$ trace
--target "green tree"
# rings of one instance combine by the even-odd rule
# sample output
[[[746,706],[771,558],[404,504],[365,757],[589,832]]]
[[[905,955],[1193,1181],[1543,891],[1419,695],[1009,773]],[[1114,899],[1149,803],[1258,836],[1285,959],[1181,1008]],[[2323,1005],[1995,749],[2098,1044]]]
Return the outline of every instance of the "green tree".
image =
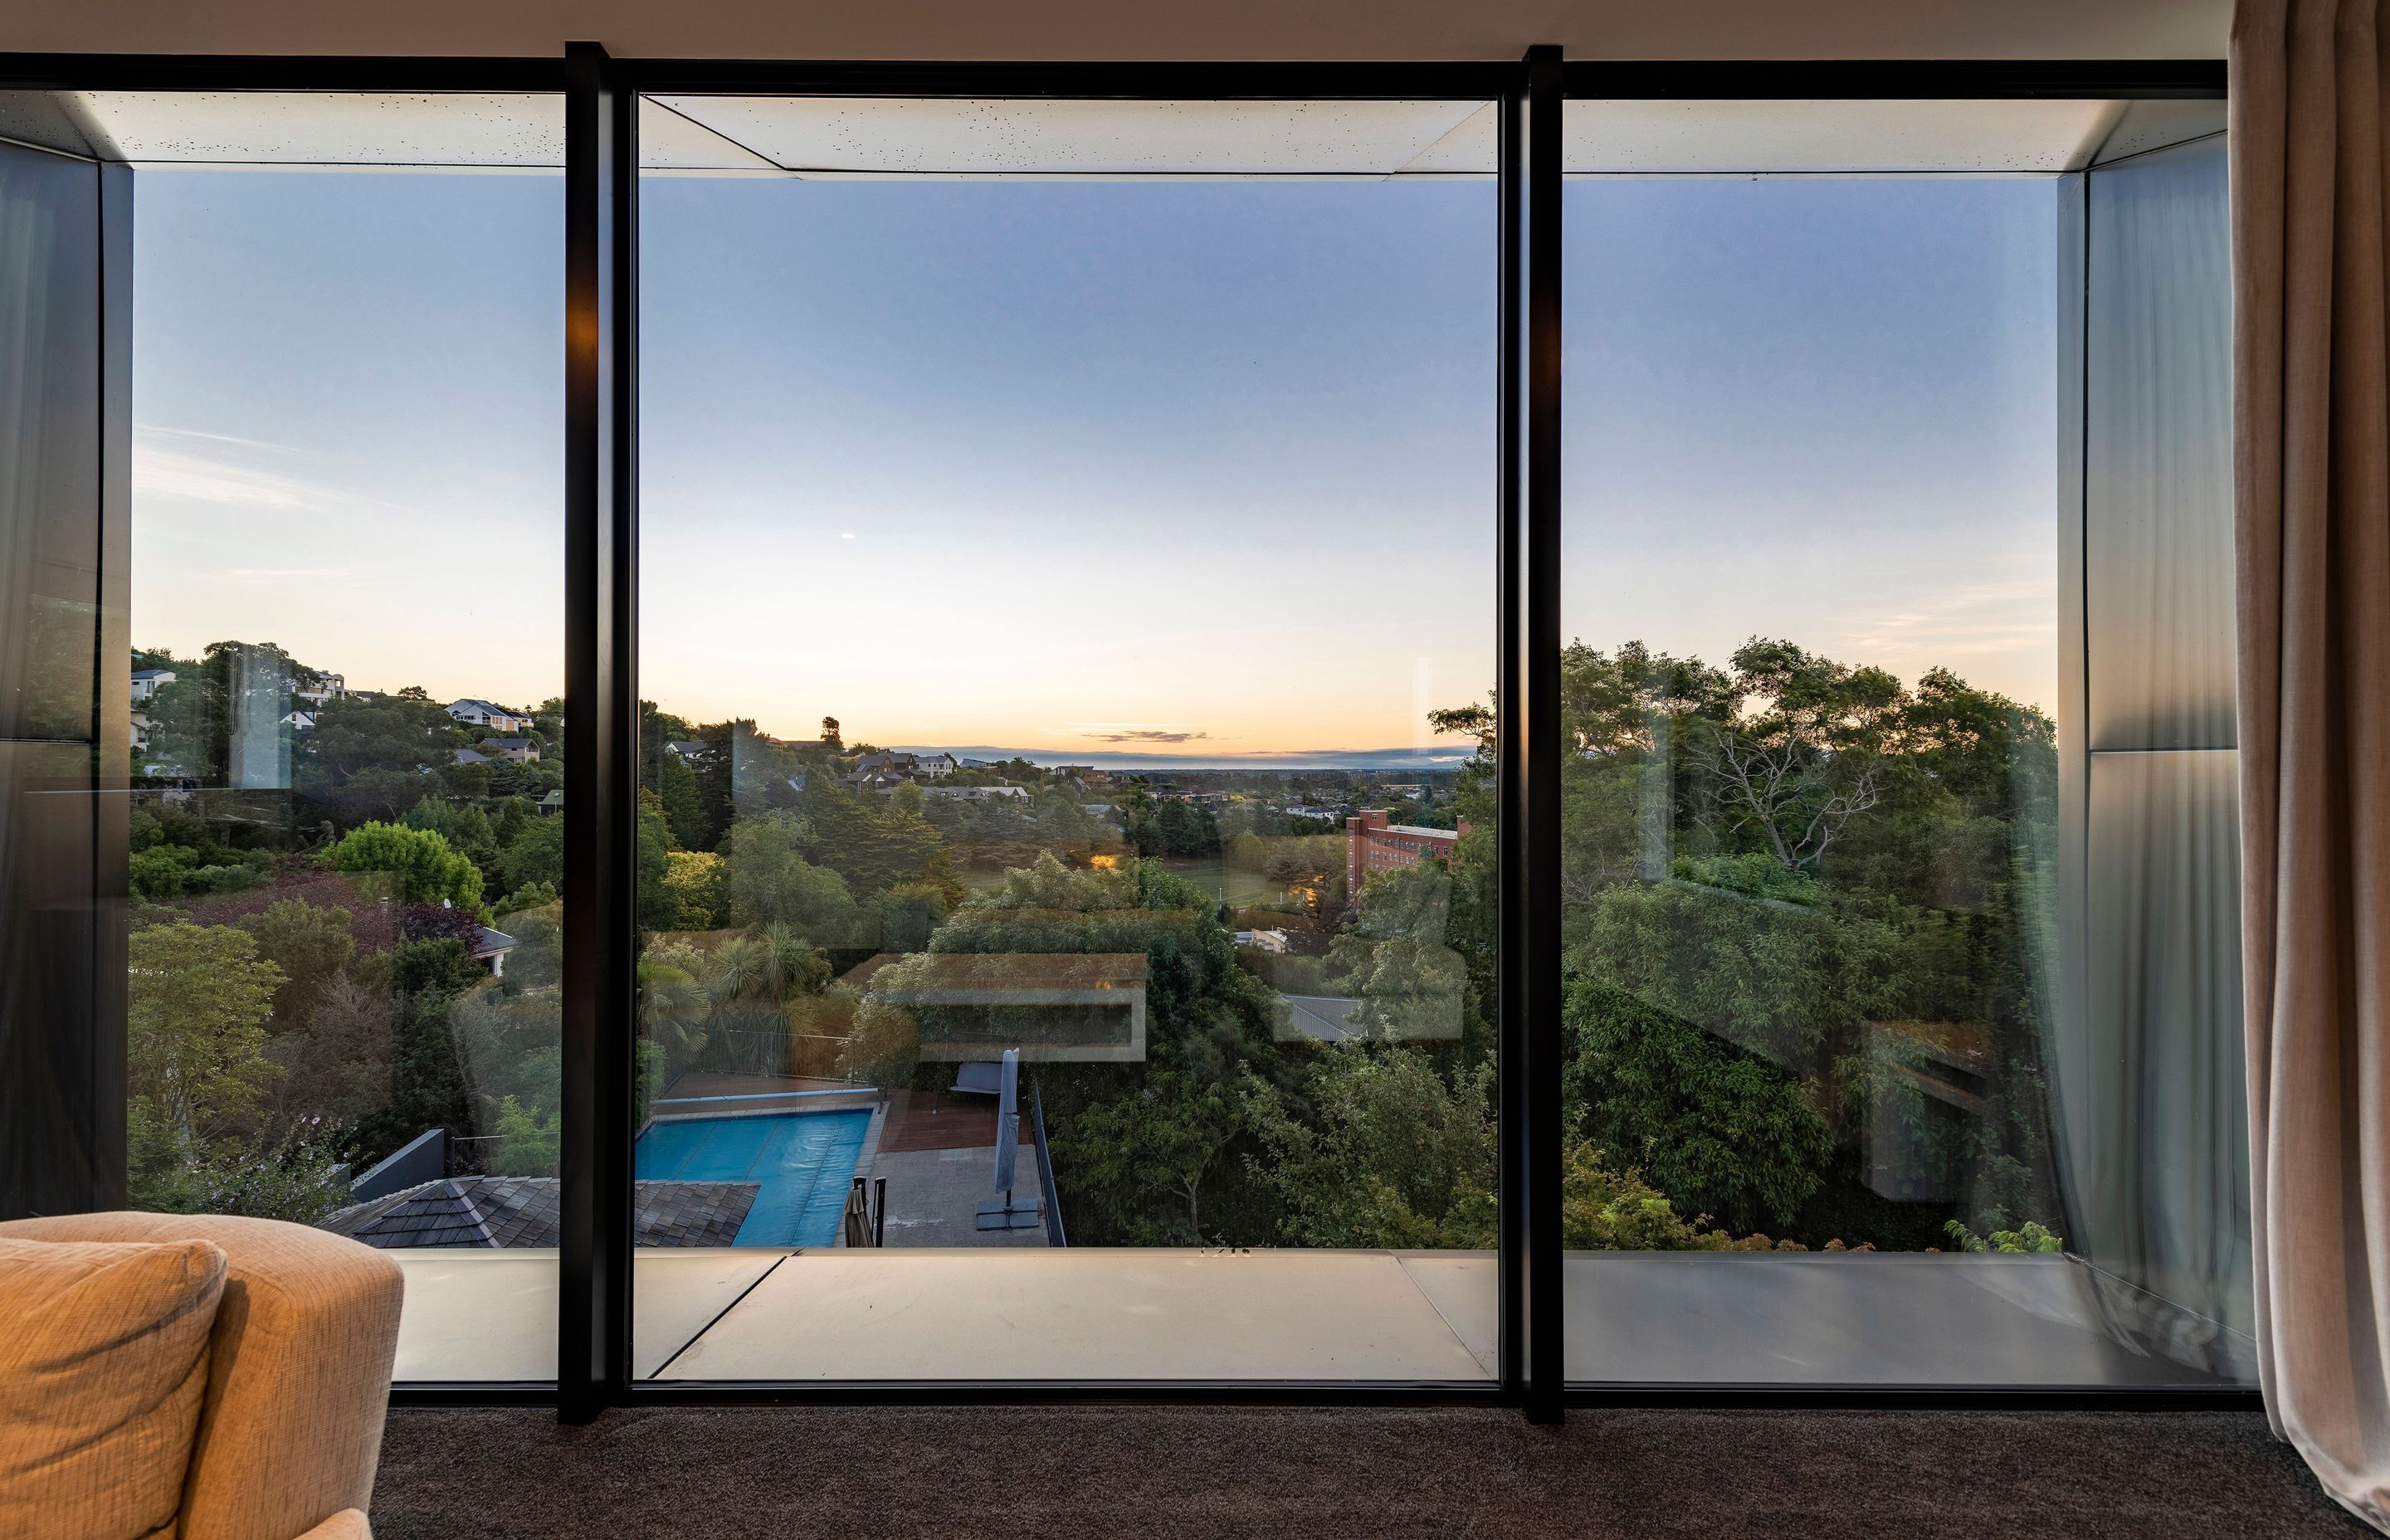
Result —
[[[697,739],[697,730],[684,718],[661,711],[654,701],[642,701],[639,738],[640,785],[657,796],[674,842],[686,851],[711,851],[715,832],[710,829],[697,773],[669,745]]]
[[[673,906],[670,920],[663,930],[701,930],[714,929],[726,905],[725,879],[726,865],[723,856],[713,852],[675,851],[668,853],[662,884]]]
[[[1789,1225],[1819,1187],[1833,1144],[1828,1123],[1805,1101],[1799,1083],[1775,1066],[1594,978],[1579,975],[1567,982],[1561,1019],[1570,1056],[1564,1094],[1573,1106],[1571,1121],[1592,1145],[1639,1169],[1688,1213],[1708,1213],[1736,1231]]]
[[[564,859],[564,828],[561,817],[533,817],[520,823],[501,852],[501,866],[509,892],[539,885],[551,892],[562,890]]]
[[[1292,1093],[1254,1086],[1253,1114],[1259,1149],[1250,1163],[1253,1178],[1274,1191],[1283,1211],[1282,1238],[1289,1244],[1317,1247],[1489,1249],[1495,1242],[1496,1144],[1490,1062],[1446,1082],[1423,1051],[1353,1045],[1327,1048]]]
[[[680,897],[667,887],[666,879],[673,843],[662,805],[653,793],[640,789],[635,821],[636,923],[643,930],[669,929],[677,923],[681,913]]]
[[[943,838],[917,808],[896,805],[894,798],[858,797],[842,787],[821,784],[816,776],[802,804],[810,836],[802,852],[809,861],[838,873],[854,897],[867,901],[901,883],[927,880],[942,882],[948,878]]]
[[[330,869],[350,872],[381,871],[396,874],[402,900],[407,904],[450,904],[470,910],[479,910],[482,883],[481,870],[439,834],[397,824],[368,822],[341,839],[325,855]]]
[[[934,884],[919,882],[896,885],[881,895],[878,903],[880,950],[891,952],[926,951],[935,931],[947,917],[949,906],[944,891]]]
[[[274,995],[286,981],[281,969],[260,956],[253,938],[231,927],[176,924],[146,926],[135,931],[128,943],[127,1089],[137,1117],[181,1139],[208,1142],[240,1129],[262,1110],[267,1090],[285,1072],[264,1056]]]
[[[396,820],[424,796],[427,775],[443,774],[453,764],[455,750],[466,746],[467,735],[443,709],[415,691],[382,697],[349,696],[325,702],[315,728],[298,738],[294,751],[293,790],[332,810],[341,822],[352,825],[372,819]]]
[[[808,860],[805,853],[818,847],[815,827],[803,815],[783,810],[740,823],[726,839],[721,891],[729,922],[736,925],[780,924],[820,943],[846,944],[860,928],[848,885],[839,872]]]
[[[1754,637],[1732,655],[1734,694],[1760,705],[1703,725],[1707,730],[1689,735],[1684,748],[1707,782],[1696,816],[1721,836],[1739,835],[1792,869],[1814,869],[1853,820],[1876,806],[1884,794],[1884,753],[1897,749],[1913,703],[1897,677],[1880,668],[1852,668],[1808,652],[1789,642]]]
[[[284,1070],[285,1077],[272,1088],[272,1112],[279,1122],[315,1117],[335,1136],[349,1136],[389,1100],[394,1007],[390,994],[338,973],[327,981],[313,998],[300,1026],[277,1031],[266,1045],[264,1055]]]
[[[482,808],[469,802],[455,802],[427,795],[417,802],[403,820],[407,827],[440,834],[453,848],[471,861],[483,875],[483,892],[497,893],[506,888],[498,841],[490,820]]]
[[[391,975],[397,1006],[391,1055],[390,1100],[375,1114],[362,1138],[378,1153],[386,1153],[430,1128],[443,1128],[458,1136],[471,1136],[478,1125],[457,1034],[451,1022],[460,1005],[490,982],[460,941],[443,939],[403,942],[391,952]]]
[[[496,1137],[487,1164],[494,1174],[534,1176],[555,1176],[559,1168],[560,1129],[554,1110],[543,1115],[509,1094],[501,1098],[495,1120]]]
[[[264,910],[240,918],[235,924],[252,938],[261,956],[277,967],[285,977],[272,1002],[275,1031],[286,1032],[305,1026],[321,995],[347,968],[355,950],[349,915],[340,908],[314,905],[296,898],[280,900]]]
[[[1100,1235],[1127,1237],[1141,1244],[1201,1244],[1205,1238],[1201,1205],[1205,1184],[1248,1123],[1249,1100],[1237,1084],[1202,1080],[1183,1071],[1161,1070],[1150,1075],[1138,1094],[1085,1106],[1053,1141],[1058,1167],[1068,1167],[1074,1224],[1084,1222]]]

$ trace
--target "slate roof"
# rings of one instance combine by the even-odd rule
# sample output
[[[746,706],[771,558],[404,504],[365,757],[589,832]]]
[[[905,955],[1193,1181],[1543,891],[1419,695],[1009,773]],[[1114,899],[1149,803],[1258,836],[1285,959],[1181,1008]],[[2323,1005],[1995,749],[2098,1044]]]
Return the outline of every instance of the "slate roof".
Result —
[[[381,1249],[427,1247],[554,1248],[560,1244],[559,1182],[552,1177],[469,1176],[440,1179],[336,1212],[317,1226]],[[635,1245],[680,1246],[731,1246],[760,1188],[757,1183],[641,1181],[635,1182]]]

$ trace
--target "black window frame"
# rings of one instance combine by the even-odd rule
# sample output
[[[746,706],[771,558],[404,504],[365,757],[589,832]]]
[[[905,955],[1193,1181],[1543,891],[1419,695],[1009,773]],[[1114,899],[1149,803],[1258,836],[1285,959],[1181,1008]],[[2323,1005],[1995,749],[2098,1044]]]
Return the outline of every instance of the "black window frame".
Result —
[[[393,1385],[396,1405],[553,1405],[563,1421],[586,1422],[609,1407],[650,1405],[1153,1403],[1501,1405],[1552,1422],[1570,1405],[2207,1406],[2253,1404],[2257,1391],[1653,1385],[1571,1389],[1563,1377],[1561,1244],[1559,736],[1561,488],[1561,118],[1567,99],[2222,99],[2227,75],[2222,60],[1578,60],[1541,45],[1510,61],[1004,63],[616,58],[596,43],[572,43],[554,58],[0,54],[0,90],[521,92],[558,95],[566,102],[565,357],[566,747],[565,1000],[557,1380],[550,1382]],[[637,98],[666,93],[1114,99],[1413,99],[1492,101],[1500,114],[1496,235],[1498,470],[1496,493],[1497,849],[1498,1374],[1489,1383],[1266,1380],[658,1382],[631,1375],[632,1188],[637,681]]]

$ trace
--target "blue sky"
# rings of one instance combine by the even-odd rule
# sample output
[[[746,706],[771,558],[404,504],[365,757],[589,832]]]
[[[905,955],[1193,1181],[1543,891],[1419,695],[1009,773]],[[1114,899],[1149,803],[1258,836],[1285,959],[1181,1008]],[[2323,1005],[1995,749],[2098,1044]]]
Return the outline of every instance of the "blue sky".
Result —
[[[1493,195],[1490,183],[876,183],[654,179],[644,199],[643,693],[695,718],[747,713],[787,734],[836,713],[851,737],[890,742],[1235,757],[1416,745],[1424,710],[1482,696],[1493,673]],[[1601,646],[1634,636],[1716,658],[1756,631],[1913,674],[1933,662],[2047,702],[2052,577],[2052,184],[2034,180],[1791,180],[1571,184],[1567,629]],[[137,180],[135,637],[187,652],[222,636],[274,640],[362,684],[533,700],[560,677],[560,183],[551,177],[159,172]]]
[[[1849,661],[1884,664],[1910,680],[1937,663],[2024,701],[2054,705],[2056,541],[2056,183],[2037,177],[1906,177],[1577,181],[1566,188],[1564,610],[1567,632],[1599,646],[1631,637],[1718,660],[1752,633],[1784,636]]]

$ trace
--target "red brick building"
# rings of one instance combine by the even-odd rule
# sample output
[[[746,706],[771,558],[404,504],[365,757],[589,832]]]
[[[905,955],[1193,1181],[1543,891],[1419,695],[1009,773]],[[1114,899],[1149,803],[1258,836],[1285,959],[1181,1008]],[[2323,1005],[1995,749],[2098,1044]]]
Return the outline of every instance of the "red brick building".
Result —
[[[1356,816],[1346,818],[1348,893],[1356,897],[1367,879],[1382,872],[1414,866],[1428,856],[1449,860],[1459,837],[1471,831],[1468,820],[1460,818],[1457,830],[1391,825],[1385,810],[1366,810]]]

